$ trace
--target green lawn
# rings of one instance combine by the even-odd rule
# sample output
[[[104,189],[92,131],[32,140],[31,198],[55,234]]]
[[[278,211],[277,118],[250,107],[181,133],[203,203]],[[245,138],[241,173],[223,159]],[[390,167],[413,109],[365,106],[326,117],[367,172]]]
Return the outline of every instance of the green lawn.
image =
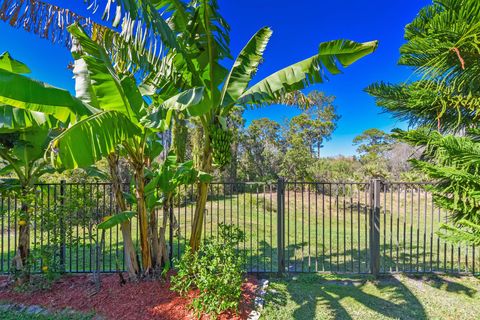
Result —
[[[262,319],[296,319],[300,320],[319,319],[449,319],[461,320],[480,319],[480,280],[473,277],[430,276],[420,277],[409,277],[402,275],[397,275],[374,280],[369,277],[346,277],[330,275],[309,274],[286,279],[272,279],[266,296],[265,308],[262,312]]]
[[[10,309],[5,310],[0,308],[0,319],[5,320],[89,320],[93,318],[93,315],[88,315],[75,312],[66,311],[44,314],[33,314],[26,311],[22,311]]]

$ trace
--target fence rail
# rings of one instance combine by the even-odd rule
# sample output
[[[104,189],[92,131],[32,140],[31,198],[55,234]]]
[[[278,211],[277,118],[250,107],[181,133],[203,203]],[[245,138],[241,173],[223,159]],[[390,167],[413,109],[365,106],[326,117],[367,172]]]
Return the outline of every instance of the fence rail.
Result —
[[[479,257],[478,249],[472,246],[450,244],[438,237],[436,233],[441,223],[449,221],[448,213],[436,207],[425,183],[381,182],[377,180],[359,183],[300,182],[279,180],[275,183],[214,183],[210,184],[203,230],[203,238],[217,235],[219,223],[235,224],[246,233],[246,241],[238,246],[239,254],[244,255],[249,272],[296,272],[381,273],[405,272],[410,273],[441,272],[456,273],[478,273]],[[55,262],[65,272],[94,272],[98,246],[102,246],[101,271],[108,272],[125,269],[122,237],[118,227],[108,230],[102,243],[93,226],[117,211],[110,183],[70,183],[36,184],[31,229],[31,247],[33,269],[39,272],[44,264]],[[179,258],[183,253],[190,235],[195,205],[195,186],[187,186],[178,190],[170,216],[173,223],[169,224],[167,236],[171,258]],[[0,272],[8,273],[17,245],[20,202],[15,196],[3,195],[0,199],[1,222],[0,257]],[[136,218],[132,218],[133,239],[138,247],[139,232]],[[162,208],[156,211],[160,226],[163,218]]]

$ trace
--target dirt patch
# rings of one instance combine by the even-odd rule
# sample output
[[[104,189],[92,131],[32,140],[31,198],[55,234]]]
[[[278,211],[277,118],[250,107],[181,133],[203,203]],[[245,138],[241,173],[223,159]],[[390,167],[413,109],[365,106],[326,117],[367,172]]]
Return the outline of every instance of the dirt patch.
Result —
[[[196,319],[188,308],[194,293],[184,298],[169,289],[170,285],[169,280],[163,281],[144,281],[137,283],[128,283],[121,286],[117,275],[103,275],[102,280],[102,290],[95,295],[91,295],[93,286],[89,275],[69,275],[63,277],[48,290],[32,292],[16,292],[9,288],[0,288],[0,300],[29,305],[39,305],[52,310],[61,310],[67,308],[84,312],[94,312],[109,319],[137,319],[141,320],[154,319],[169,319],[173,320],[188,319]],[[239,314],[227,313],[221,315],[219,319],[247,319],[253,307],[254,293],[257,283],[255,278],[249,276],[241,288],[243,297],[240,307]],[[209,319],[205,315],[202,319]],[[6,278],[0,278],[4,282]]]

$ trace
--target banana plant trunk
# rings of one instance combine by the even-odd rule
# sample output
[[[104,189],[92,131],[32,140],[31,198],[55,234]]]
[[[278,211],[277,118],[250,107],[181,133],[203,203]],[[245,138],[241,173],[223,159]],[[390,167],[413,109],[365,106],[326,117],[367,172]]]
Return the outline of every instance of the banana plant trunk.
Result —
[[[25,188],[22,192],[23,198],[21,206],[19,224],[19,237],[16,255],[13,260],[15,269],[21,272],[20,276],[17,280],[16,284],[20,285],[28,282],[30,278],[30,271],[28,268],[28,260],[30,252],[30,229],[29,225],[30,223],[29,206],[25,198],[28,192]]]
[[[144,167],[143,163],[135,166],[135,180],[136,188],[135,192],[137,205],[137,213],[139,222],[140,234],[140,239],[142,258],[142,262],[143,270],[144,274],[148,274],[152,269],[152,259],[149,239],[148,234],[149,234],[148,221],[147,210],[145,200],[145,186]]]
[[[163,218],[161,226],[157,234],[158,226],[158,221],[155,217],[155,222],[156,222],[154,238],[152,238],[152,250],[155,268],[162,269],[167,263],[169,258],[167,249],[165,233],[166,233],[167,223],[169,219],[171,207],[170,202],[170,196],[167,196],[163,204]],[[170,223],[174,223],[171,220]]]
[[[210,183],[208,182],[199,182],[198,186],[196,204],[194,219],[192,225],[192,231],[189,244],[192,251],[194,252],[198,250],[200,246],[201,239],[202,233],[202,228],[205,214],[206,204],[208,196],[208,190]],[[210,141],[207,136],[204,147],[202,164],[200,170],[207,173],[211,173],[212,169],[212,151]]]
[[[160,244],[158,228],[158,221],[155,209],[150,212],[149,230],[151,242],[151,249],[152,265],[154,270],[157,271],[161,270],[162,264]]]
[[[129,219],[121,224],[121,230],[124,244],[125,260],[127,271],[131,280],[137,280],[140,272],[139,265],[134,244],[133,242],[131,230],[131,223]],[[116,201],[120,211],[127,211],[127,208],[124,197],[122,192],[121,183],[118,171],[118,161],[115,155],[112,155],[108,157],[111,175],[111,179],[113,191]]]

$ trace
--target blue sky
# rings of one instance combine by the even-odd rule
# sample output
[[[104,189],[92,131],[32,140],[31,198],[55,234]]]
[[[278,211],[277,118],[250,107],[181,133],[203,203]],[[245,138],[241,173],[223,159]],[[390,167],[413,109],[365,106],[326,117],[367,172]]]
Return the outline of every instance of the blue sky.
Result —
[[[265,53],[265,59],[257,75],[257,80],[290,64],[306,58],[316,53],[320,42],[336,39],[349,39],[361,42],[379,39],[379,47],[375,53],[346,68],[344,73],[330,78],[330,82],[309,88],[323,91],[327,94],[336,96],[336,106],[342,118],[331,140],[325,144],[322,154],[328,156],[341,154],[350,155],[355,154],[355,149],[352,145],[352,139],[364,130],[375,127],[387,131],[395,127],[405,127],[405,123],[400,123],[374,105],[374,100],[362,91],[367,85],[380,80],[395,82],[405,81],[411,73],[410,69],[396,65],[399,55],[399,48],[404,41],[403,36],[404,26],[414,18],[419,9],[432,2],[425,0],[406,0],[400,1],[386,0],[298,0],[294,1],[280,0],[219,0],[222,13],[230,24],[232,53],[236,55],[248,40],[260,27],[269,26],[273,29],[273,35]],[[7,24],[0,22],[0,52],[8,51],[16,58],[26,63],[32,70],[32,77],[73,92],[74,86],[71,71],[66,68],[71,59],[69,51],[60,45],[54,45],[22,30],[13,29]],[[282,121],[299,113],[290,107],[272,106],[267,108],[246,111],[247,122],[257,118],[267,117],[278,121]],[[81,5],[71,5],[71,9],[82,14],[87,13]],[[54,1],[64,5],[64,1]]]

